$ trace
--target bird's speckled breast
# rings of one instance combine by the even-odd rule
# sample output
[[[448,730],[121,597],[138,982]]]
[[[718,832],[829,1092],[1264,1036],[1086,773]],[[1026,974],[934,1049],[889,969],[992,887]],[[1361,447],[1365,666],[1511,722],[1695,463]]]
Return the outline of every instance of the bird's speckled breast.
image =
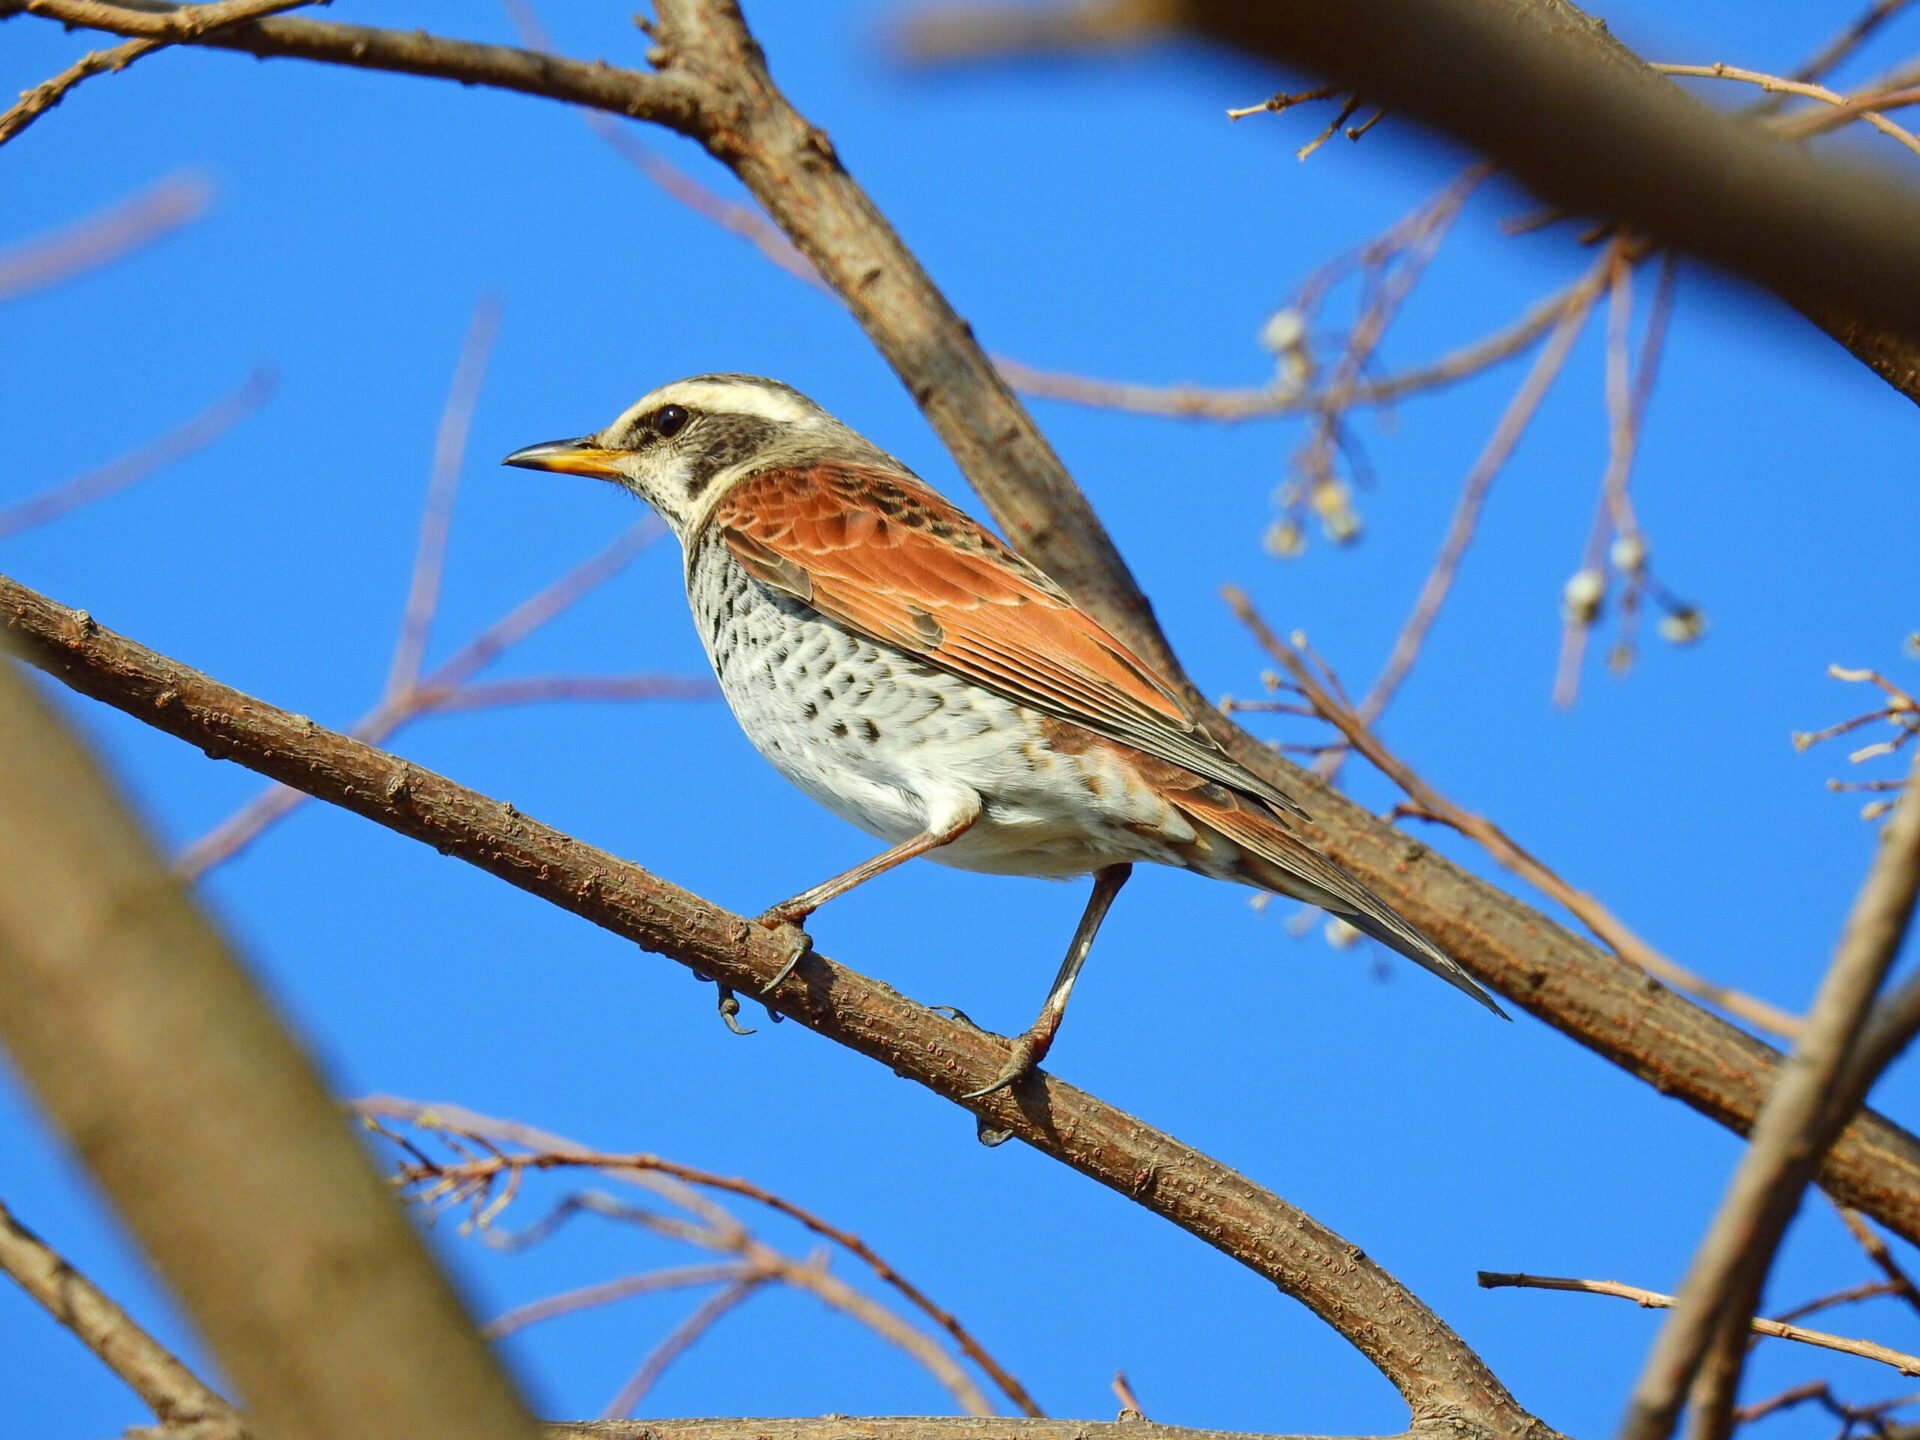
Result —
[[[688,569],[689,600],[702,641],[728,703],[752,743],[790,782],[841,817],[892,844],[919,834],[958,786],[980,795],[987,814],[972,832],[927,858],[963,868],[1005,873],[1071,876],[1122,859],[1164,860],[1164,846],[1191,836],[1184,820],[1117,771],[1106,775],[1097,757],[1057,754],[1045,743],[1040,715],[909,655],[855,633],[747,574],[721,539],[702,535]]]

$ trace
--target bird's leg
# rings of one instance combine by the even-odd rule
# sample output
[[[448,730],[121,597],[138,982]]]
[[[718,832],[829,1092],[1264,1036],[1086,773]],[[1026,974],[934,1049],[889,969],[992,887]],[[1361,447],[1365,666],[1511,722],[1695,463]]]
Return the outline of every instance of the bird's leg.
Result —
[[[1096,872],[1093,891],[1068,949],[1039,1014],[1029,1029],[1013,1041],[1011,1054],[999,1073],[988,1085],[961,1097],[968,1100],[981,1098],[1013,1084],[1037,1066],[1049,1050],[1059,1028],[1072,989],[1110,905],[1131,875],[1131,864],[1123,863],[1104,867]]]
[[[795,949],[777,974],[759,993],[767,995],[786,979],[812,944],[803,929],[806,919],[825,903],[913,858],[952,842],[973,826],[981,817],[982,809],[977,795],[957,818],[893,846],[866,861],[765,911],[757,921],[770,930],[789,924],[802,928]]]

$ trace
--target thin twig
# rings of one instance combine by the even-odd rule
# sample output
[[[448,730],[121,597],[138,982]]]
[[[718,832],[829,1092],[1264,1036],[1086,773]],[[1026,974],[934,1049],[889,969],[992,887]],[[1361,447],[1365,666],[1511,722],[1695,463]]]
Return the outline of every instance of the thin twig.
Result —
[[[175,171],[146,190],[58,231],[17,244],[0,253],[0,302],[11,300],[105,266],[204,215],[214,196],[214,185],[197,171]]]
[[[1893,1293],[1899,1295],[1915,1312],[1920,1312],[1920,1289],[1893,1255],[1885,1239],[1878,1234],[1858,1210],[1834,1202],[1839,1215],[1849,1232],[1874,1264],[1886,1276]]]
[[[1838,67],[1849,58],[1887,22],[1910,4],[1913,0],[1873,0],[1866,9],[1838,34],[1792,73],[1790,79],[1802,82],[1814,82]]]
[[[1675,77],[1724,79],[1757,85],[1766,92],[1790,94],[1815,100],[1845,110],[1848,118],[1860,118],[1915,153],[1920,153],[1920,138],[1885,117],[1877,107],[1910,104],[1913,100],[1888,96],[1845,96],[1819,85],[1718,63],[1706,66],[1655,63],[1649,67],[1660,73]],[[1793,126],[1782,126],[1783,131],[1793,134]]]
[[[388,702],[403,701],[418,683],[431,623],[438,606],[454,505],[465,460],[467,442],[491,353],[499,332],[503,305],[500,295],[488,293],[477,302],[437,428],[436,442],[408,597],[383,699]]]
[[[168,38],[134,39],[106,50],[88,52],[66,70],[23,93],[17,102],[0,115],[0,146],[13,139],[46,112],[59,104],[73,88],[94,75],[122,70],[131,63],[172,43]],[[185,40],[198,39],[223,26],[269,16],[311,4],[327,4],[331,0],[218,0],[204,5],[183,6],[168,13],[167,18],[179,30],[174,38]]]
[[[1652,948],[1594,897],[1570,885],[1488,819],[1454,804],[1395,755],[1351,707],[1330,691],[1297,650],[1275,634],[1242,591],[1230,587],[1223,593],[1230,607],[1262,647],[1286,669],[1314,711],[1338,729],[1349,743],[1408,795],[1422,818],[1444,824],[1482,846],[1498,863],[1568,909],[1620,957],[1680,991],[1712,1004],[1763,1030],[1788,1037],[1796,1033],[1800,1021],[1770,1004],[1700,977]]]
[[[167,1425],[217,1427],[217,1435],[245,1440],[245,1429],[237,1412],[90,1280],[18,1220],[0,1202],[0,1268],[69,1329]]]
[[[1008,384],[1024,394],[1087,406],[1180,419],[1204,419],[1231,423],[1317,412],[1329,402],[1326,390],[1300,391],[1272,385],[1245,389],[1216,389],[1191,385],[1155,386],[1100,380],[1038,368],[998,355],[993,362]],[[1517,321],[1428,365],[1355,384],[1345,399],[1349,410],[1385,403],[1462,381],[1523,352],[1562,319],[1585,285],[1583,280],[1533,304]]]
[[[1891,1366],[1904,1375],[1920,1375],[1920,1358],[1870,1341],[1841,1337],[1762,1317],[1753,1317],[1750,1322],[1754,1334],[1791,1340],[1869,1359]],[[1481,1288],[1517,1287],[1591,1293],[1627,1299],[1645,1308],[1672,1309],[1676,1302],[1673,1296],[1617,1282],[1482,1271],[1477,1275]]]
[[[176,428],[99,467],[73,477],[12,506],[0,510],[0,541],[50,522],[88,504],[129,487],[214,442],[266,402],[278,386],[278,372],[270,366],[257,368],[240,386]]]
[[[506,1311],[481,1328],[486,1338],[498,1340],[536,1323],[607,1305],[632,1297],[679,1288],[687,1288],[737,1280],[744,1274],[742,1265],[730,1262],[679,1267],[622,1277],[549,1296]]]
[[[1842,931],[1841,940],[1779,1080],[1753,1126],[1746,1151],[1682,1284],[1672,1319],[1663,1326],[1633,1393],[1621,1440],[1666,1440],[1691,1387],[1694,1435],[1716,1440],[1729,1429],[1739,1375],[1744,1363],[1744,1320],[1752,1314],[1777,1245],[1820,1158],[1848,1116],[1833,1114],[1828,1102],[1907,928],[1920,884],[1920,784],[1906,791],[1882,833],[1880,847]]]
[[[760,210],[724,198],[673,164],[640,140],[626,122],[595,108],[579,107],[578,113],[595,134],[669,197],[756,247],[764,257],[789,274],[828,294],[831,290],[816,268]],[[501,0],[522,41],[531,50],[553,53],[554,45],[532,0]]]
[[[651,515],[631,526],[608,545],[481,632],[403,694],[384,698],[354,724],[350,734],[371,744],[381,743],[414,719],[429,712],[460,711],[543,700],[705,699],[714,693],[709,681],[687,677],[535,677],[525,682],[503,681],[498,687],[466,685],[473,674],[617,574],[661,537],[665,528]],[[304,793],[280,783],[260,792],[220,824],[183,848],[174,862],[181,877],[194,880],[233,857],[306,800]]]
[[[1450,590],[1474,533],[1490,486],[1514,450],[1549,388],[1558,376],[1611,270],[1618,241],[1585,276],[1528,374],[1510,402],[1490,440],[1466,477],[1442,546],[1384,665],[1360,704],[1357,712],[1362,724],[1369,726],[1381,715],[1412,668]],[[1325,757],[1314,768],[1325,778],[1339,770],[1340,756]]]
[[[847,1250],[949,1335],[1025,1415],[1038,1416],[1043,1413],[1026,1390],[949,1311],[934,1302],[859,1237],[778,1194],[743,1178],[727,1176],[649,1154],[601,1152],[515,1121],[496,1119],[458,1106],[422,1103],[390,1096],[370,1096],[354,1103],[357,1114],[397,1119],[525,1148],[526,1155],[499,1154],[465,1167],[468,1175],[480,1179],[508,1170],[582,1167],[631,1176],[656,1174],[751,1199]]]
[[[1884,1279],[1863,1282],[1821,1295],[1776,1313],[1770,1318],[1783,1323],[1789,1323],[1827,1310],[1899,1293],[1899,1286],[1893,1281]]]
[[[772,1277],[748,1274],[703,1303],[652,1352],[609,1402],[600,1415],[600,1420],[618,1420],[627,1418],[669,1366],[729,1312],[756,1293]]]

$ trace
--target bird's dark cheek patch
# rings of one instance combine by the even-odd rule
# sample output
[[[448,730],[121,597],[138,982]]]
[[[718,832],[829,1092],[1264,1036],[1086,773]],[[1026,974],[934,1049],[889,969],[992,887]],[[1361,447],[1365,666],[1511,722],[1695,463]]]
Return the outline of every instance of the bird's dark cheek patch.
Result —
[[[717,475],[750,459],[763,449],[780,428],[776,422],[758,416],[714,414],[703,417],[697,432],[697,452],[691,459],[685,483],[687,496],[690,500],[699,498]]]

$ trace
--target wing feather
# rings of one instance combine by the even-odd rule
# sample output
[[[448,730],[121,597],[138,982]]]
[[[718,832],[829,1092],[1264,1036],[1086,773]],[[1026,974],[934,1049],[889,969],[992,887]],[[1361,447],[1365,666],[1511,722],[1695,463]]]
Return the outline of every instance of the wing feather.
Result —
[[[918,657],[980,687],[1168,761],[1289,813],[1304,814],[1290,798],[1231,759],[1196,721],[1169,682],[1073,602],[1057,584],[935,491],[909,476],[867,466],[833,462],[764,471],[737,484],[717,505],[707,525],[753,576],[857,632]]]

